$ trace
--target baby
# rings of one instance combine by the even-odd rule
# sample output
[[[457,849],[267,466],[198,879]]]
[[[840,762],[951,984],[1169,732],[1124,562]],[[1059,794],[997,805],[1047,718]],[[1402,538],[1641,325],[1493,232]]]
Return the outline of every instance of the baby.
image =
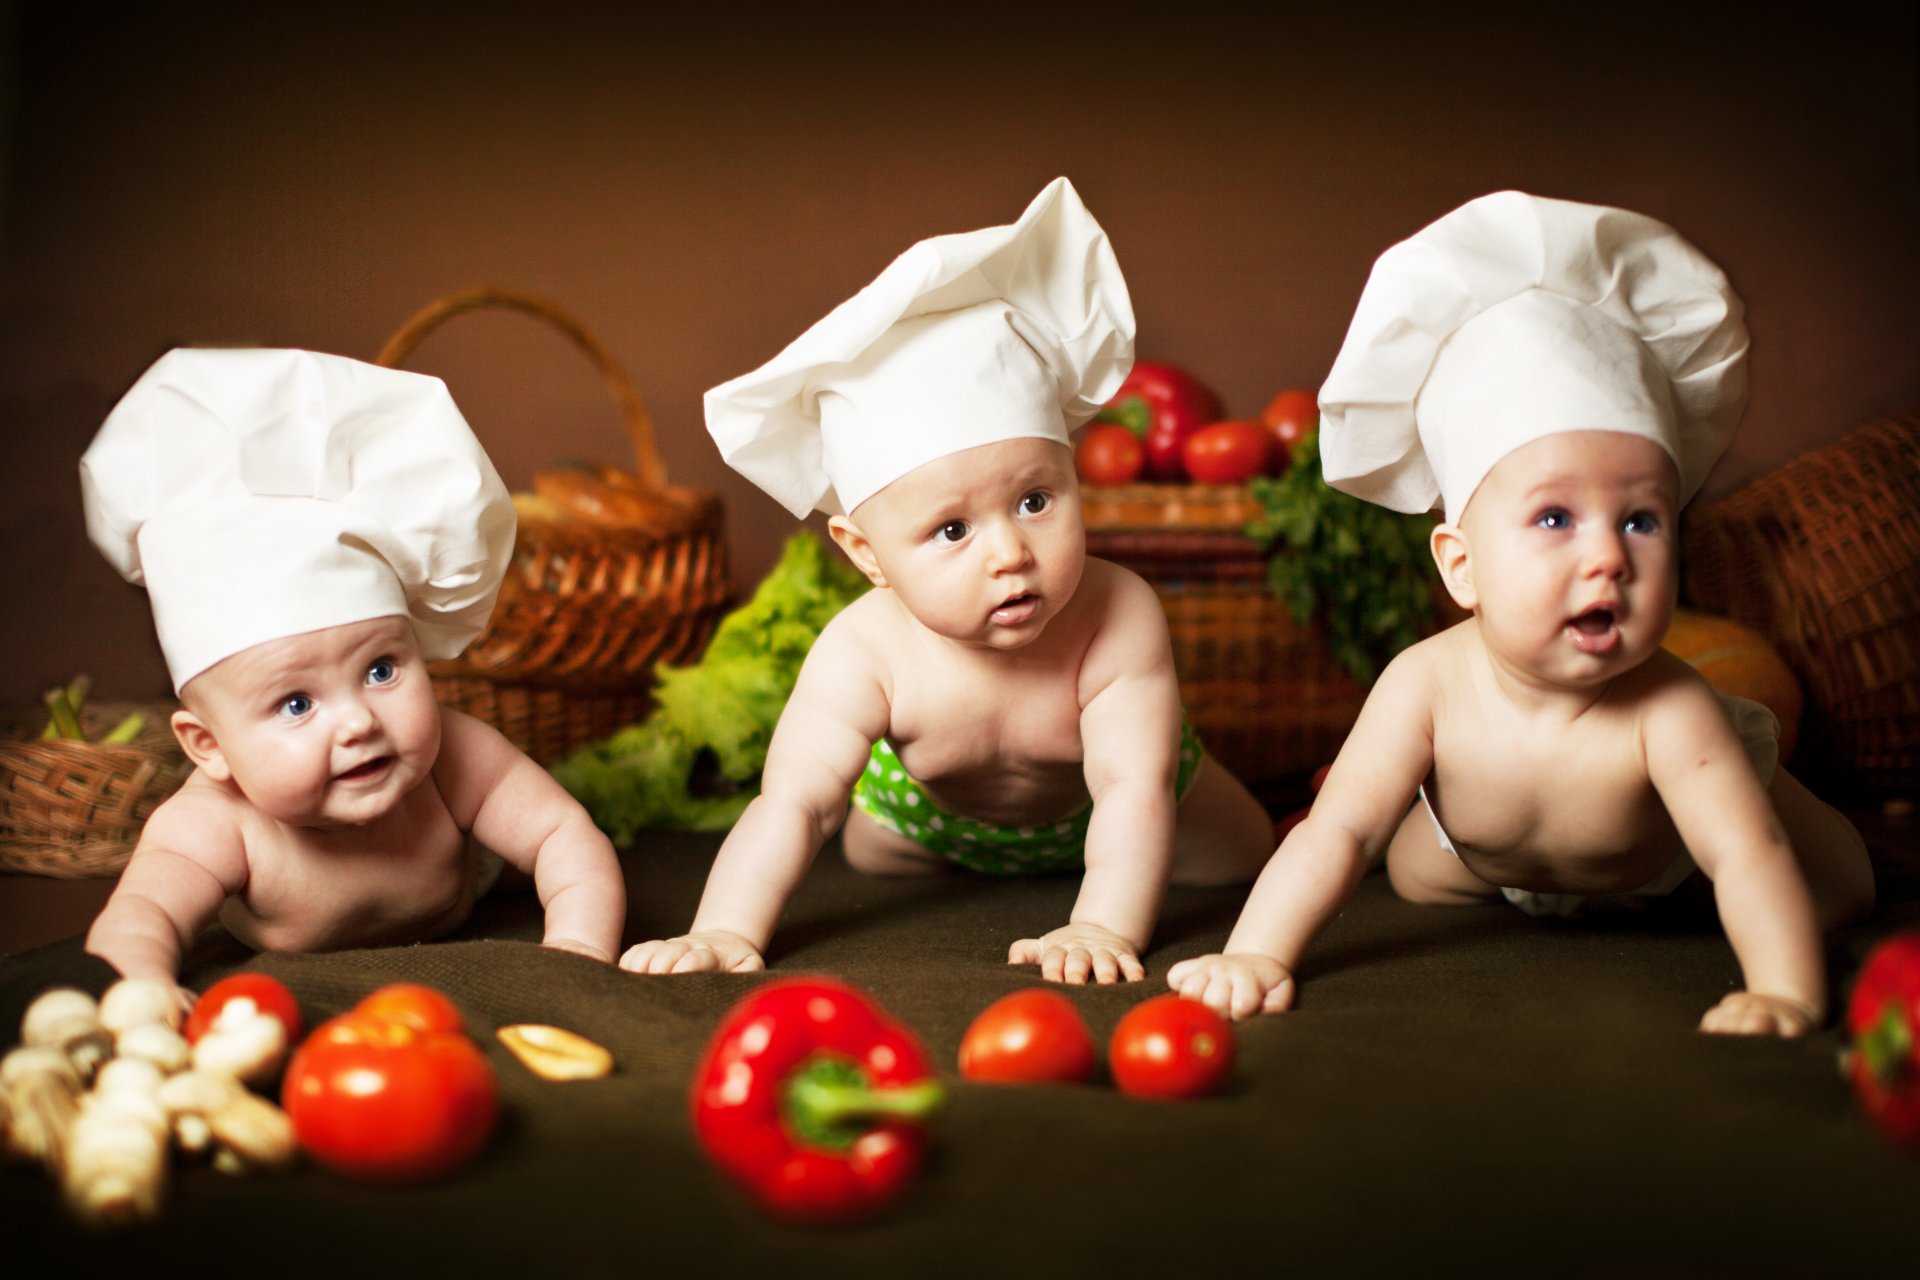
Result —
[[[1825,1018],[1827,1003],[1820,933],[1870,910],[1874,883],[1864,845],[1850,824],[1776,765],[1777,722],[1759,704],[1723,697],[1660,645],[1676,602],[1678,514],[1728,442],[1744,397],[1745,327],[1722,273],[1665,225],[1632,213],[1505,192],[1477,199],[1380,257],[1323,391],[1321,445],[1329,484],[1407,513],[1445,506],[1430,545],[1446,589],[1473,617],[1401,654],[1380,677],[1312,808],[1263,871],[1222,954],[1177,963],[1168,976],[1176,991],[1238,1017],[1290,1006],[1300,957],[1383,849],[1394,890],[1413,903],[1467,903],[1502,897],[1537,915],[1668,894],[1703,871],[1746,981],[1701,1019],[1707,1033],[1799,1035]]]
[[[559,785],[490,726],[437,705],[425,662],[454,656],[485,627],[511,553],[515,526],[509,496],[439,380],[301,350],[176,350],[161,358],[115,408],[80,464],[90,536],[127,579],[147,586],[168,668],[182,703],[171,724],[195,771],[155,813],[85,945],[125,976],[175,980],[184,954],[214,917],[257,950],[309,951],[415,942],[458,927],[502,859],[529,874],[546,909],[545,944],[612,962],[624,919],[624,884],[611,844]]]
[[[1184,725],[1164,612],[1151,588],[1121,567],[1088,558],[1069,437],[1112,394],[1132,364],[1133,314],[1106,236],[1064,178],[1044,189],[1016,224],[922,241],[763,368],[708,392],[708,425],[729,462],[794,512],[827,511],[831,536],[875,587],[832,621],[812,648],[771,742],[761,792],[723,843],[689,934],[632,947],[621,966],[648,973],[757,970],[781,912],[822,844],[845,822],[843,849],[853,867],[874,874],[916,874],[955,865],[993,874],[1085,869],[1070,922],[1010,947],[1009,964],[1037,963],[1047,981],[1136,981],[1168,882],[1237,883],[1251,879],[1271,844],[1271,822],[1239,783],[1205,755]]]

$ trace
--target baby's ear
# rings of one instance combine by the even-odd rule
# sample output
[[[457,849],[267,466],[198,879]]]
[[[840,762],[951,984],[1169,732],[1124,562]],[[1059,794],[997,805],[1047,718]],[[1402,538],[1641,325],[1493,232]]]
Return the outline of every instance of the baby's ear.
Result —
[[[1458,606],[1471,612],[1477,605],[1477,595],[1473,583],[1470,549],[1466,535],[1458,526],[1446,523],[1435,525],[1430,536],[1430,550],[1447,591]]]
[[[832,538],[853,564],[874,586],[884,588],[887,582],[874,554],[870,540],[852,521],[843,516],[831,516],[828,521],[828,529]]]
[[[215,781],[226,782],[231,780],[231,772],[212,730],[192,711],[183,708],[172,713],[170,725],[175,736],[188,758],[200,769]]]

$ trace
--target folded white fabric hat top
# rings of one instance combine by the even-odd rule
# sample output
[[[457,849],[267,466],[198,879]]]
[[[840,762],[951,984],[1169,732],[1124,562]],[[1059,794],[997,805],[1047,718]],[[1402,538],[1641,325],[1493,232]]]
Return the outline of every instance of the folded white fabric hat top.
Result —
[[[1109,399],[1132,366],[1135,323],[1127,288],[1105,234],[1065,178],[1047,186],[1014,224],[921,240],[902,254],[874,281],[820,320],[763,367],[713,388],[704,396],[707,426],[726,461],[798,517],[815,510],[844,515],[903,474],[940,457],[1001,440],[1040,436],[1063,443]]]
[[[1660,444],[1677,464],[1683,503],[1694,494],[1730,441],[1745,400],[1748,338],[1741,304],[1721,271],[1667,224],[1624,210],[1508,192],[1474,199],[1381,255],[1368,278],[1344,344],[1321,390],[1320,446],[1325,479],[1334,487],[1396,510],[1424,513],[1442,502],[1447,520],[1456,521],[1486,473],[1505,455],[1534,439],[1569,430],[1610,430],[1643,436]]]
[[[126,579],[147,586],[161,645],[176,692],[219,660],[269,640],[378,617],[409,616],[427,659],[455,657],[486,626],[512,551],[516,519],[509,494],[439,378],[298,350],[181,348],[159,359],[118,402],[80,462],[88,534]]]

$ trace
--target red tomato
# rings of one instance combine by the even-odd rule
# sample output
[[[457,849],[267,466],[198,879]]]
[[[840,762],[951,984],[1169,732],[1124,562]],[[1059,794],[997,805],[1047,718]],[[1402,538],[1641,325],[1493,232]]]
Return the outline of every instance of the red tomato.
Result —
[[[465,1026],[462,1016],[451,1000],[438,990],[421,984],[397,983],[378,988],[360,1001],[353,1011],[378,1020],[398,1022],[424,1033],[464,1034]]]
[[[281,1097],[301,1147],[321,1165],[347,1176],[378,1182],[414,1182],[446,1174],[475,1156],[491,1135],[498,1113],[498,1091],[493,1072],[481,1050],[463,1034],[423,1032],[405,1023],[351,1012],[322,1024],[297,1050],[288,1067]]]
[[[1141,475],[1146,459],[1145,447],[1140,438],[1123,426],[1109,423],[1095,423],[1084,429],[1076,449],[1076,465],[1082,479],[1090,485],[1117,485],[1131,483]]]
[[[1078,1083],[1090,1079],[1096,1063],[1096,1050],[1089,1031],[1073,1003],[1058,992],[1037,988],[1015,992],[992,1003],[973,1020],[962,1040],[958,1058],[960,1073],[973,1080],[1028,1083]]]
[[[302,1015],[296,1000],[285,986],[269,976],[253,973],[239,973],[217,981],[197,998],[185,1022],[183,1032],[189,1042],[196,1042],[230,1004],[243,1000],[250,1001],[259,1011],[276,1017],[284,1026],[288,1045],[297,1043],[304,1027]]]
[[[1208,425],[1188,438],[1181,451],[1186,473],[1196,482],[1204,484],[1238,484],[1267,472],[1275,453],[1270,435],[1257,422],[1231,421]]]
[[[1109,1065],[1116,1085],[1127,1094],[1140,1097],[1186,1099],[1214,1093],[1231,1074],[1234,1058],[1234,1039],[1231,1023],[1206,1005],[1170,993],[1147,1000],[1124,1015],[1116,1027],[1109,1046]]]
[[[1307,435],[1317,429],[1319,418],[1317,399],[1312,392],[1299,389],[1288,389],[1280,392],[1271,400],[1262,413],[1261,422],[1283,447],[1283,452],[1290,458],[1292,449]]]

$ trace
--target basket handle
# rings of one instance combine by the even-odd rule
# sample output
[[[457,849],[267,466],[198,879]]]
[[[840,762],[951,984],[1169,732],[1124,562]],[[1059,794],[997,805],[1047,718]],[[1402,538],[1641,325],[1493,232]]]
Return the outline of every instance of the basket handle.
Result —
[[[658,493],[668,488],[665,470],[658,454],[652,422],[633,384],[608,351],[576,318],[548,299],[527,292],[482,285],[445,296],[418,310],[385,344],[374,363],[396,369],[429,333],[457,314],[485,308],[503,308],[527,312],[554,325],[590,358],[612,392],[632,442],[638,477],[645,488]]]

